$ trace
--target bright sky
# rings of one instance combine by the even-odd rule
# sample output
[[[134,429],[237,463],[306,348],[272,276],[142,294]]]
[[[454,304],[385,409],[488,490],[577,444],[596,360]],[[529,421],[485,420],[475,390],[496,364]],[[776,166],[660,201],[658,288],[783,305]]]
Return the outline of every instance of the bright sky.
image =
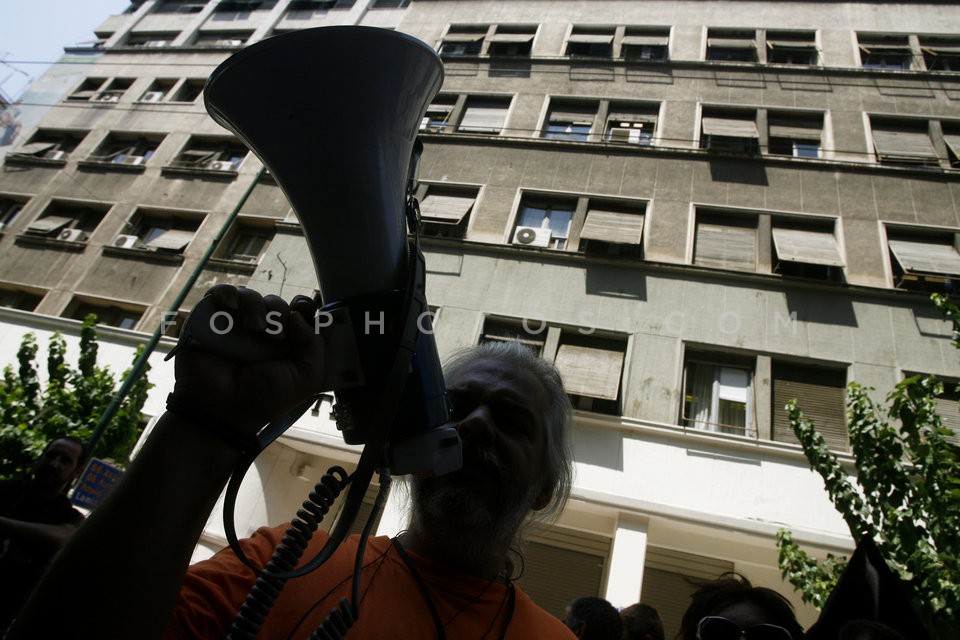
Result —
[[[128,0],[0,0],[0,90],[9,97],[16,98],[28,84],[42,75],[48,66],[62,55],[64,47],[94,39],[94,31],[108,16],[122,13],[130,4]],[[24,64],[24,62],[42,62],[48,64]]]

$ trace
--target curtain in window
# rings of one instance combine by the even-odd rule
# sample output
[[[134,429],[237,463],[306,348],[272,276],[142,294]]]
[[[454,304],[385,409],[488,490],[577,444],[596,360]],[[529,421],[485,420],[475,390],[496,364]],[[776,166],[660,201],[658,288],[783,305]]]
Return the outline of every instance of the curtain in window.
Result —
[[[715,377],[715,366],[699,363],[689,363],[687,371],[687,395],[688,401],[686,417],[694,428],[709,430],[714,430],[716,425],[711,425],[711,410],[713,395],[713,388]]]

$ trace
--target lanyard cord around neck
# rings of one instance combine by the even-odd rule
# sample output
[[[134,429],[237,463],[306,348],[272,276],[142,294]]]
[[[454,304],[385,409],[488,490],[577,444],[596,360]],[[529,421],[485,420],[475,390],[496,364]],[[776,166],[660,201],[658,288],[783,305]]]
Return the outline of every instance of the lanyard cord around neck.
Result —
[[[445,628],[426,585],[408,554],[397,538],[392,538],[392,543],[415,581],[428,607],[436,629],[438,640],[446,640]],[[516,594],[512,582],[508,582],[508,596],[509,602],[507,616],[500,636],[500,640],[504,639],[514,612]],[[501,607],[497,609],[493,620],[483,637],[487,634],[494,625],[502,609],[502,602]],[[465,609],[476,601],[476,597],[454,615],[451,621]],[[480,595],[486,592],[486,587]]]

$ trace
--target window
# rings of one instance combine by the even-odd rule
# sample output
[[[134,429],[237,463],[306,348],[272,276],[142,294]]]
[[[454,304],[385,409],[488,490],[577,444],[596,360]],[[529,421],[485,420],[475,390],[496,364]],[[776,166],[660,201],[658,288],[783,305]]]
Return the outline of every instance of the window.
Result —
[[[647,60],[651,61],[666,60],[668,56],[669,28],[654,29],[633,27],[627,27],[622,38],[620,54],[623,59],[630,61],[640,61]]]
[[[132,33],[126,38],[125,46],[139,48],[162,48],[170,46],[179,33],[175,32],[164,32],[162,33]]]
[[[288,6],[286,17],[290,19],[309,19],[315,12],[319,13],[323,13],[331,9],[349,9],[355,4],[355,0],[292,0]]]
[[[772,155],[782,155],[795,157],[812,158],[820,158],[823,123],[823,114],[810,115],[802,114],[768,112],[767,118],[768,126],[768,153]]]
[[[428,184],[422,186],[420,198],[420,208],[422,223],[421,233],[426,236],[463,239],[469,215],[476,201],[479,191],[478,187],[443,184]]]
[[[93,230],[98,226],[105,214],[105,209],[99,208],[82,203],[76,203],[64,201],[53,201],[46,208],[41,215],[27,226],[24,233],[26,237],[41,237],[58,240],[64,242],[85,242]]]
[[[101,164],[136,166],[141,166],[147,162],[154,153],[159,144],[159,140],[124,135],[110,134],[92,155],[88,157],[86,161]]]
[[[785,406],[789,400],[796,399],[798,406],[807,418],[811,420],[831,448],[845,451],[849,449],[849,441],[846,423],[845,402],[846,370],[841,368],[808,365],[774,360],[772,364],[772,435],[774,441],[798,443],[789,422]]]
[[[933,71],[960,71],[960,38],[952,37],[942,37],[920,36],[919,41],[926,69]]]
[[[887,228],[887,236],[894,286],[897,288],[920,291],[952,292],[952,281],[960,278],[960,256],[956,232],[948,230],[912,229],[901,227]]]
[[[756,110],[740,110],[732,111],[708,107],[704,107],[701,123],[701,130],[700,147],[715,153],[755,156],[759,154],[759,133],[756,123]]]
[[[696,216],[696,229],[693,261],[695,265],[754,272],[757,268],[757,217],[753,215],[741,215],[697,210]]]
[[[236,142],[192,138],[171,165],[175,168],[221,172],[237,172],[247,154],[247,148]]]
[[[40,129],[28,141],[14,152],[17,157],[58,161],[65,161],[83,139],[85,133],[66,132],[44,129]]]
[[[199,47],[225,48],[238,47],[243,46],[252,35],[253,31],[237,31],[233,32],[221,31],[212,31],[210,32],[201,32],[197,34],[194,44]]]
[[[684,375],[684,398],[682,424],[687,427],[703,430],[752,437],[757,437],[753,391],[753,363],[746,360],[724,355],[691,353],[686,356]]]
[[[658,105],[641,106],[628,104],[610,103],[604,133],[604,140],[608,142],[635,144],[641,146],[648,146],[652,144],[658,118]]]
[[[583,141],[589,140],[590,135],[597,112],[598,107],[597,103],[584,103],[556,100],[551,102],[550,110],[547,115],[547,120],[541,134],[542,138],[553,139]]]
[[[374,0],[371,8],[375,9],[382,8],[402,8],[408,6],[410,0]]]
[[[706,59],[712,61],[743,62],[758,62],[757,54],[756,33],[752,30],[736,30],[708,28]]]
[[[816,45],[814,32],[802,31],[766,31],[767,57],[767,63],[797,65],[817,65],[819,58],[818,51]]]
[[[480,55],[486,35],[489,29],[489,25],[451,25],[442,40],[439,49],[440,56],[473,56]]]
[[[81,321],[91,314],[95,315],[98,323],[109,326],[131,330],[137,325],[143,315],[143,309],[138,309],[132,306],[113,304],[103,301],[92,301],[76,299],[68,306],[64,316]]]
[[[614,27],[594,27],[574,26],[567,40],[565,55],[574,58],[578,57],[597,58],[613,58],[613,44],[615,32]]]
[[[41,301],[44,295],[43,293],[34,292],[21,289],[14,289],[0,288],[0,307],[17,309],[23,311],[34,311]]]
[[[162,101],[171,91],[178,82],[173,79],[158,79],[153,81],[146,91],[138,98],[138,102],[143,103],[157,103]]]
[[[113,103],[118,102],[125,92],[132,85],[133,79],[117,78],[107,80],[99,78],[86,78],[80,86],[66,98],[70,101],[89,101],[103,103]]]
[[[442,133],[450,122],[451,116],[455,108],[457,100],[456,96],[452,96],[440,95],[429,105],[421,122],[420,131],[430,133]]]
[[[620,402],[623,367],[626,350],[626,340],[624,336],[603,333],[592,327],[566,328],[555,326],[536,320],[519,320],[487,317],[485,320],[480,343],[502,341],[520,342],[537,354],[554,363],[563,380],[565,388],[574,407],[579,410],[620,416]]]
[[[206,4],[206,0],[163,0],[157,4],[153,10],[156,13],[184,13],[188,14],[201,12]]]
[[[196,101],[202,94],[205,82],[203,79],[186,79],[176,90],[171,100],[175,102],[180,102],[191,103]]]
[[[259,10],[268,10],[275,6],[277,0],[221,0],[214,9],[214,14],[221,14],[225,13],[230,14],[238,13],[241,14]]]
[[[98,95],[99,89],[108,81],[104,78],[86,78],[77,89],[70,93],[67,97],[67,101],[89,101]]]
[[[773,264],[775,272],[785,276],[800,277],[839,282],[843,280],[843,261],[834,233],[834,221],[815,221],[796,218],[773,218],[772,227]]]
[[[517,56],[530,57],[533,39],[537,30],[536,25],[497,25],[492,33],[487,39],[488,43],[487,54],[493,57],[500,57]]]
[[[937,413],[941,419],[941,426],[948,429],[952,430],[952,435],[947,435],[946,440],[960,447],[960,393],[957,392],[958,380],[939,379],[943,386],[943,393],[936,397]]]
[[[118,235],[112,246],[122,248],[147,250],[162,253],[178,254],[182,253],[193,238],[198,227],[198,220],[160,213],[138,211],[134,216],[129,224],[130,232]]]
[[[257,219],[244,216],[233,227],[220,248],[218,258],[225,260],[254,265],[258,263],[261,256],[274,237],[275,229],[273,220]]]
[[[912,68],[913,54],[906,35],[891,35],[857,34],[859,45],[861,64],[862,68],[881,69],[897,69],[906,70]]]
[[[878,162],[885,165],[936,166],[940,163],[929,133],[929,125],[927,121],[918,119],[890,119],[872,116],[870,120],[873,144]]]
[[[576,206],[576,201],[572,199],[552,199],[526,193],[521,202],[513,237],[514,245],[562,250],[566,248],[572,219]]]
[[[956,168],[960,167],[960,123],[956,122],[941,121],[943,136],[944,141],[947,149],[949,162],[951,167]]]
[[[0,195],[0,232],[8,226],[15,220],[22,210],[25,204],[22,200],[2,195]]]
[[[589,199],[586,215],[580,234],[580,250],[587,254],[640,258],[642,251],[641,241],[645,214],[645,204]]]
[[[510,104],[510,98],[479,97],[469,96],[467,100],[461,120],[457,130],[461,132],[496,134],[500,133],[504,125]]]

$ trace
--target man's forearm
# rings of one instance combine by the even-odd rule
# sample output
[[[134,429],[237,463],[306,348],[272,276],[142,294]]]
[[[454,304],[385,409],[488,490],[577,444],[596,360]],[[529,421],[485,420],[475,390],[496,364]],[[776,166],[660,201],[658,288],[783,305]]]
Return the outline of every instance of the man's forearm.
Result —
[[[76,525],[70,524],[47,524],[31,522],[0,516],[0,531],[20,539],[27,540],[58,547],[65,543],[76,529]]]
[[[168,413],[163,416],[122,481],[77,531],[57,557],[8,636],[12,640],[43,637],[100,637],[107,629],[113,638],[158,638],[169,615],[199,535],[239,455],[212,435]]]

